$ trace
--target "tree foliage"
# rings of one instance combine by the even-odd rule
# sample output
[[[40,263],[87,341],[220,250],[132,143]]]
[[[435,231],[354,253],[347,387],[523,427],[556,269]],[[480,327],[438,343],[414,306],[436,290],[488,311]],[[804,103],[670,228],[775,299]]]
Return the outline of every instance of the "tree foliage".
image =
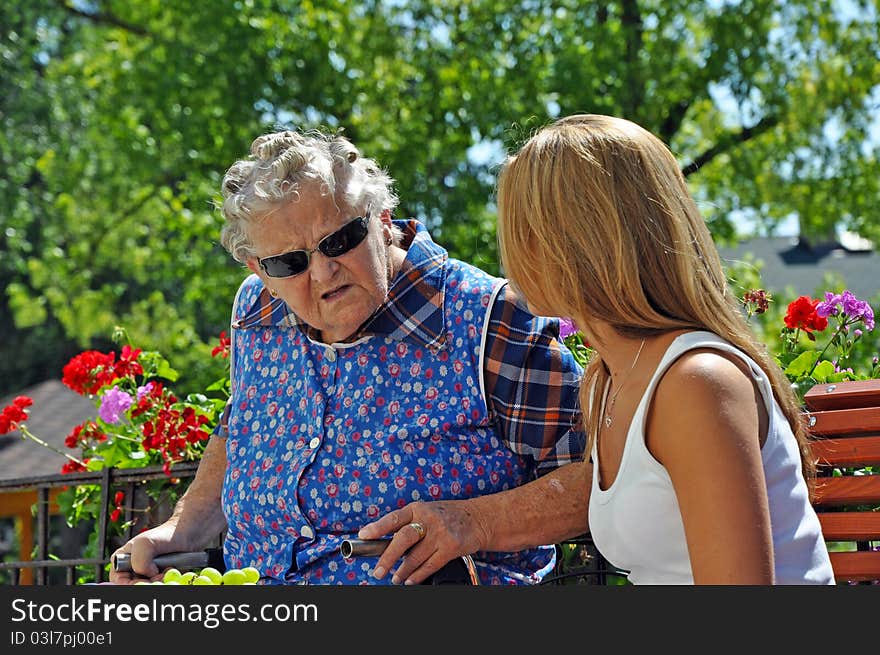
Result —
[[[72,349],[106,342],[115,324],[124,325],[137,345],[165,352],[195,385],[213,377],[204,367],[212,338],[227,324],[232,295],[244,272],[217,244],[221,220],[216,208],[220,177],[260,132],[285,126],[339,128],[395,176],[402,201],[400,214],[419,217],[454,254],[497,273],[493,199],[494,175],[504,153],[555,116],[581,111],[623,115],[658,133],[674,150],[717,238],[732,236],[731,211],[749,212],[768,229],[795,212],[806,235],[826,235],[839,223],[875,239],[880,233],[873,214],[878,196],[877,143],[869,141],[879,97],[878,11],[875,2],[816,0],[771,1],[623,0],[601,3],[566,0],[376,0],[354,3],[337,0],[194,0],[183,4],[151,0],[8,0],[0,18],[0,97],[2,174],[0,178],[0,278],[4,321],[2,377],[18,385],[35,368],[52,377]]]

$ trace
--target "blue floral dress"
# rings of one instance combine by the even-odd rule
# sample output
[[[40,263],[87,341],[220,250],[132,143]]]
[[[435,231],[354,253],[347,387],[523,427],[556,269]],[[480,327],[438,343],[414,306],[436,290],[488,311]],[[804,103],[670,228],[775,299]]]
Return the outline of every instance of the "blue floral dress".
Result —
[[[342,540],[355,537],[361,526],[411,502],[466,498],[511,489],[534,478],[540,459],[554,467],[582,455],[582,435],[564,425],[536,446],[514,442],[510,435],[499,434],[497,413],[487,402],[484,353],[488,331],[494,330],[489,311],[506,282],[447,256],[417,221],[403,222],[410,235],[406,264],[392,285],[386,306],[351,342],[327,344],[311,338],[312,330],[300,323],[283,302],[271,298],[256,275],[244,280],[234,303],[232,329],[232,392],[225,419],[227,467],[221,499],[228,526],[224,549],[227,567],[255,566],[273,584],[380,584],[370,576],[376,557],[344,559],[338,551]],[[526,584],[538,582],[555,564],[555,551],[550,545],[514,553],[482,552],[474,555],[482,584]],[[563,402],[572,422],[576,417],[576,390],[580,370],[569,353],[564,361]],[[547,331],[546,319],[531,317],[523,343],[529,343],[529,330]]]

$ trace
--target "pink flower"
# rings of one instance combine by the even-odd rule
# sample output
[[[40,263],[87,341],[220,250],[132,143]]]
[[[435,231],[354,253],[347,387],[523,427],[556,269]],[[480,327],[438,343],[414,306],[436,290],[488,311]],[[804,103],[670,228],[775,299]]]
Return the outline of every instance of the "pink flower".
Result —
[[[99,413],[100,418],[107,423],[112,424],[118,423],[122,414],[129,409],[133,401],[132,397],[127,393],[115,386],[103,395]]]
[[[559,335],[560,339],[564,339],[571,335],[576,333],[578,329],[574,322],[570,319],[566,318],[560,318],[560,326]]]
[[[136,395],[139,402],[151,391],[154,385],[152,382],[148,382],[147,384],[139,387],[137,389]]]

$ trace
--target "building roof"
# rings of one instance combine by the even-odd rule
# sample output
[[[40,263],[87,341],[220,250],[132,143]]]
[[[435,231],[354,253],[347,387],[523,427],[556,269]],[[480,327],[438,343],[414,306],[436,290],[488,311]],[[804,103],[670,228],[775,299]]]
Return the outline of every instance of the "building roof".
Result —
[[[64,439],[75,426],[97,415],[97,409],[93,401],[77,394],[68,388],[59,380],[47,380],[0,399],[0,408],[10,405],[14,397],[22,395],[31,397],[34,402],[29,409],[30,415],[26,425],[30,432],[63,452],[68,452],[75,456],[78,452],[65,448]],[[23,439],[19,430],[0,436],[0,479],[4,480],[60,473],[66,458],[28,439]]]
[[[843,279],[846,285],[858,298],[871,301],[875,299],[880,291],[880,254],[872,249],[847,247],[838,242],[812,244],[805,239],[796,237],[757,237],[740,242],[735,248],[719,247],[719,253],[724,264],[729,266],[746,260],[746,254],[751,253],[757,262],[763,262],[760,272],[765,290],[777,293],[790,289],[797,295],[811,295],[815,297],[818,291],[825,291],[823,279],[826,273],[835,273]]]

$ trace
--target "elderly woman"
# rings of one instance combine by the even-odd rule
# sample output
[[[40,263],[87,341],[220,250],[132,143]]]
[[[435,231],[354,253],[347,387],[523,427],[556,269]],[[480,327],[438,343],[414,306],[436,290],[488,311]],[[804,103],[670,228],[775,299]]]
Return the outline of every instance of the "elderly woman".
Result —
[[[551,513],[565,514],[562,533],[547,533],[547,541],[585,529],[586,515],[573,503],[558,502],[562,489],[586,489],[587,479],[571,465],[582,458],[585,437],[578,429],[577,394],[581,368],[558,338],[558,320],[533,316],[505,281],[448,256],[419,222],[391,220],[397,203],[391,178],[343,137],[285,131],[256,138],[249,157],[232,165],[223,181],[223,246],[252,272],[239,288],[232,309],[231,397],[222,422],[206,450],[195,479],[167,522],[134,538],[117,552],[130,552],[134,571],[149,578],[159,573],[151,558],[160,553],[196,549],[226,528],[224,555],[227,568],[257,567],[268,584],[353,584],[421,581],[457,555],[473,553],[481,584],[536,584],[555,565],[552,545],[524,549],[518,538],[522,520],[538,522]],[[390,558],[343,558],[340,543],[383,515],[389,515],[394,557],[407,553],[406,573],[387,576]],[[130,574],[112,573],[115,582],[132,582]]]

